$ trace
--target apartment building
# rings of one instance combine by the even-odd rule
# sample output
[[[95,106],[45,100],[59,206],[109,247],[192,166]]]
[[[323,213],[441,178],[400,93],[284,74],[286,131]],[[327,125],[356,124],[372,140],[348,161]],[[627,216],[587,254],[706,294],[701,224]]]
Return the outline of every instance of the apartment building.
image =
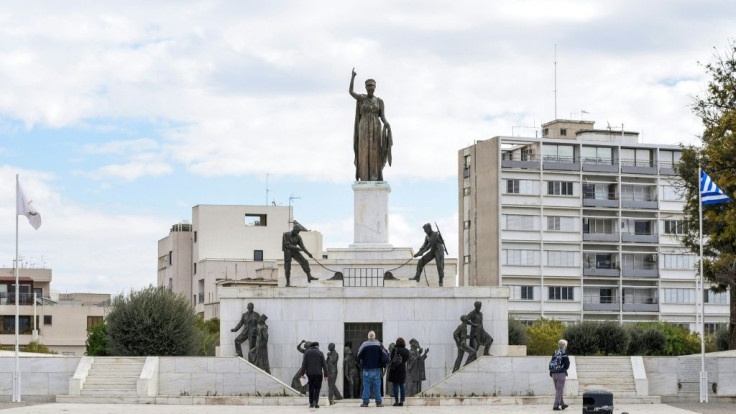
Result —
[[[87,293],[59,293],[51,290],[52,270],[45,268],[19,268],[19,344],[23,346],[34,340],[48,346],[51,350],[64,355],[84,355],[88,329],[103,322],[110,305],[110,294]],[[13,346],[15,342],[15,299],[16,291],[14,268],[0,268],[0,317],[2,321],[0,328],[0,345]]]
[[[459,151],[459,281],[462,286],[507,286],[511,288],[509,312],[522,320],[534,320],[541,316],[567,321],[594,320],[615,320],[623,322],[662,320],[695,328],[696,304],[705,299],[706,330],[714,330],[718,324],[728,322],[728,294],[696,291],[695,271],[696,257],[680,245],[679,236],[684,232],[683,201],[674,167],[681,155],[679,146],[642,144],[637,132],[594,129],[594,121],[558,120],[542,124],[542,138],[529,138],[501,136],[478,142]]]
[[[192,208],[192,221],[173,224],[168,235],[158,241],[158,286],[164,286],[191,299],[196,311],[206,318],[219,317],[219,299],[217,295],[217,284],[255,284],[267,286],[277,286],[279,267],[283,267],[282,234],[292,229],[292,207],[256,205],[197,205]],[[300,234],[308,250],[315,255],[322,251],[322,237],[319,232],[309,231]]]

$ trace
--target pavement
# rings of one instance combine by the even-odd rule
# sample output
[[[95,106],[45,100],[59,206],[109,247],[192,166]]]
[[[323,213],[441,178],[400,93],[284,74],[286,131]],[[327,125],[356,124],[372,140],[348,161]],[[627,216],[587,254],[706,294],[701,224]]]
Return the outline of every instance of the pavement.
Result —
[[[308,408],[306,404],[302,406],[249,406],[235,405],[225,406],[203,405],[140,405],[118,404],[72,404],[56,403],[28,404],[0,403],[1,414],[39,414],[62,413],[85,414],[126,414],[130,413],[143,414],[241,414],[245,411],[251,414],[277,414],[316,413],[320,412],[353,414],[377,412],[373,401],[369,408],[361,408],[357,403],[343,403],[331,406],[322,406],[318,409]],[[381,408],[379,412],[386,413],[444,414],[449,413],[478,414],[488,414],[491,410],[494,414],[529,413],[553,413],[552,407],[532,405],[495,405],[493,406],[460,406],[437,407],[415,406],[398,407],[388,406]],[[736,410],[736,403],[711,403],[707,404],[689,403],[671,404],[636,404],[615,406],[614,413],[679,414],[699,413],[704,414],[733,414]],[[580,413],[583,406],[573,405],[564,411],[570,413]]]

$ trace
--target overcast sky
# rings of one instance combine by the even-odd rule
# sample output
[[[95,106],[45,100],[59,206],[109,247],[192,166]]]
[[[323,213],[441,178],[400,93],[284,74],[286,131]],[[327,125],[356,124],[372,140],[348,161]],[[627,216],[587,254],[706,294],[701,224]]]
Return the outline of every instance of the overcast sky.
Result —
[[[554,119],[554,63],[557,46],[557,117],[593,119],[601,129],[608,124],[640,132],[648,143],[696,143],[702,127],[689,109],[693,96],[702,92],[707,79],[699,62],[711,62],[714,48],[723,49],[736,31],[736,3],[717,1],[372,1],[198,1],[4,1],[0,12],[0,219],[0,264],[10,268],[14,255],[15,173],[43,216],[43,226],[35,232],[21,216],[20,249],[24,262],[53,268],[53,287],[63,292],[121,292],[156,282],[157,240],[167,235],[171,225],[191,216],[191,207],[198,204],[266,204],[266,174],[272,203],[295,206],[295,217],[309,228],[322,231],[326,247],[343,247],[352,242],[352,136],[354,101],[347,93],[352,67],[357,71],[357,89],[367,77],[377,79],[377,95],[383,99],[394,136],[393,166],[383,172],[392,187],[390,206],[390,243],[418,248],[423,240],[422,223],[435,220],[442,228],[451,256],[457,255],[457,150],[495,135],[533,135],[541,123]]]

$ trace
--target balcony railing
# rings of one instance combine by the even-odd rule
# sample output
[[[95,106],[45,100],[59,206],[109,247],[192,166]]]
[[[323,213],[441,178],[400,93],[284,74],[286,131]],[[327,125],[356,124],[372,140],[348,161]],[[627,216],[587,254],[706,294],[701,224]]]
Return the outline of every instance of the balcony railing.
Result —
[[[593,158],[589,157],[587,158],[583,158],[582,167],[584,171],[599,172],[610,172],[614,173],[619,171],[619,164],[618,160],[613,159],[599,158]]]
[[[626,243],[658,243],[658,234],[654,233],[650,233],[636,232],[633,233],[629,232],[625,232],[622,236],[622,241]]]
[[[618,200],[616,192],[607,192],[603,193],[597,192],[589,192],[583,191],[583,206],[588,207],[618,207]]]
[[[543,164],[545,169],[556,170],[580,170],[580,160],[576,157],[564,156],[545,155],[543,158]]]
[[[0,294],[0,305],[15,305],[15,298],[16,294],[13,292],[4,292]],[[25,293],[19,293],[19,305],[33,305],[33,294]]]
[[[540,164],[539,163],[540,160],[538,156],[534,155],[520,155],[514,154],[510,156],[507,154],[505,154],[502,160],[502,167],[507,168],[539,169]]]
[[[621,194],[622,208],[633,208],[654,209],[658,209],[657,203],[657,199],[656,195],[647,195],[627,193]]]
[[[583,276],[596,276],[611,277],[615,277],[619,276],[619,267],[615,262],[610,264],[595,264],[588,266],[584,266],[583,271]]]
[[[583,232],[583,241],[619,241],[619,233],[614,232],[610,233],[588,232]]]
[[[619,297],[616,295],[608,295],[588,294],[584,295],[583,302],[583,309],[586,311],[619,311],[620,307],[619,302]]]
[[[638,295],[630,290],[625,288],[624,293],[623,311],[636,312],[655,312],[659,310],[658,296],[649,295]]]
[[[621,172],[626,173],[653,174],[657,174],[657,167],[653,160],[637,160],[623,159],[620,161],[621,165]]]

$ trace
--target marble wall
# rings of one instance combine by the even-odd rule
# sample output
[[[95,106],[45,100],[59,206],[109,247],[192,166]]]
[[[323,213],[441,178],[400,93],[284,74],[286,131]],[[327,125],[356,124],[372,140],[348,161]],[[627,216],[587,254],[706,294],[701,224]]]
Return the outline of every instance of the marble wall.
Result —
[[[508,288],[476,287],[444,288],[422,287],[346,288],[338,287],[279,288],[223,288],[219,289],[221,325],[221,356],[235,355],[233,342],[237,334],[229,331],[236,325],[248,302],[254,302],[256,312],[268,315],[270,364],[272,374],[288,384],[301,365],[302,355],[295,348],[301,340],[319,341],[321,349],[326,352],[328,343],[334,342],[341,358],[338,365],[341,378],[345,323],[382,323],[385,346],[400,336],[406,339],[416,338],[422,347],[430,349],[426,362],[427,379],[423,385],[423,389],[441,380],[451,373],[456,354],[452,333],[460,323],[459,317],[471,311],[475,301],[481,301],[485,329],[494,337],[491,355],[507,355],[507,310]],[[342,381],[337,381],[337,385],[342,390]]]
[[[51,356],[49,357],[19,357],[19,364],[21,375],[21,396],[23,401],[53,401],[55,395],[68,393],[68,381],[73,375],[81,357]],[[15,357],[0,357],[0,401],[10,401],[12,396],[13,373],[15,369]]]

